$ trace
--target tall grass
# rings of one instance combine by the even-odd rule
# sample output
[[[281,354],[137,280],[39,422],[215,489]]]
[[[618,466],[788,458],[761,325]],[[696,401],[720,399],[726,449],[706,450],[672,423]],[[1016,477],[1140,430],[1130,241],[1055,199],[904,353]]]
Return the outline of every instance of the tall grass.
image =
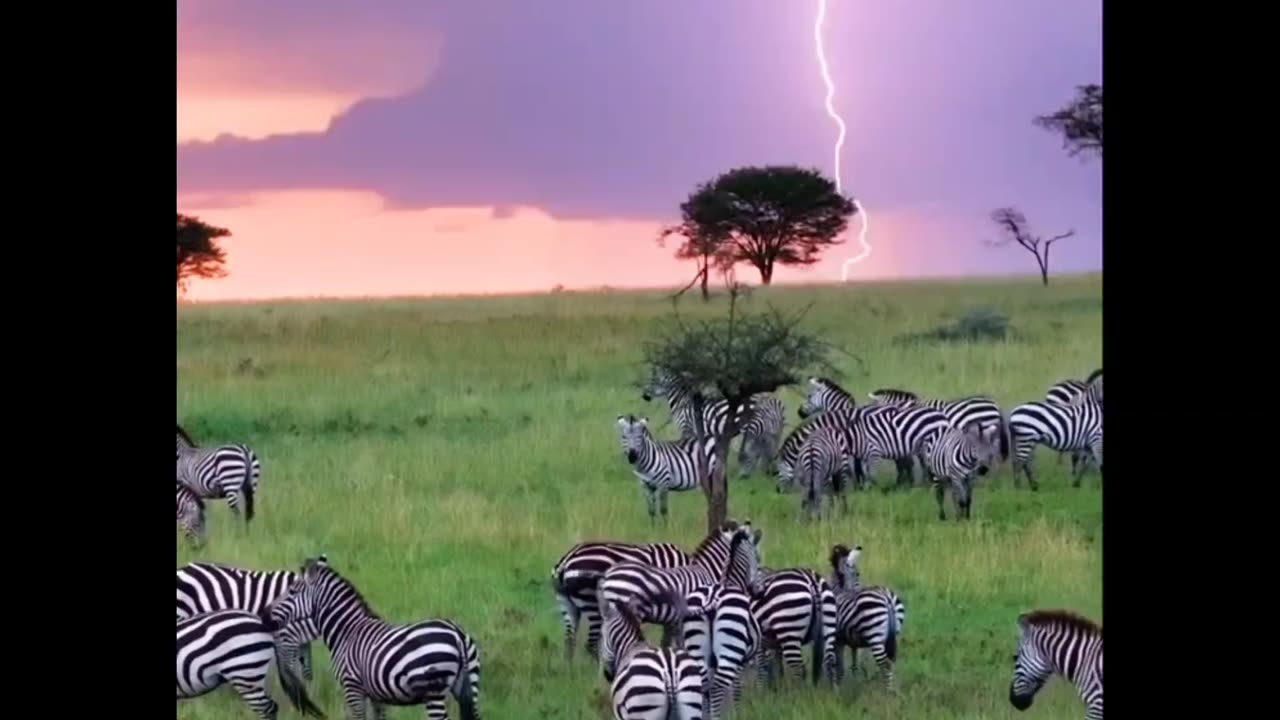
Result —
[[[258,515],[249,531],[236,526],[222,502],[211,506],[209,545],[194,553],[178,540],[178,562],[203,559],[261,568],[292,567],[320,552],[357,584],[380,614],[400,622],[443,615],[461,623],[480,643],[483,664],[481,702],[486,718],[608,718],[606,684],[583,658],[566,668],[561,657],[561,625],[549,584],[551,565],[576,541],[588,539],[699,541],[705,511],[700,493],[672,494],[670,526],[651,528],[638,485],[622,457],[613,421],[621,413],[647,414],[656,428],[668,421],[665,405],[640,400],[640,345],[672,309],[661,293],[562,293],[534,297],[182,306],[178,326],[179,419],[200,444],[245,440],[259,452],[263,466]],[[737,716],[743,720],[876,717],[949,718],[1078,717],[1084,713],[1071,687],[1055,680],[1024,716],[1006,701],[1018,612],[1035,607],[1065,607],[1101,620],[1102,502],[1096,473],[1076,490],[1049,450],[1037,454],[1040,493],[1012,489],[1007,465],[977,487],[971,522],[939,522],[930,491],[854,493],[849,517],[819,524],[800,523],[798,497],[776,495],[771,480],[759,477],[731,484],[730,513],[763,527],[765,562],[771,566],[807,565],[825,571],[825,556],[833,542],[862,544],[864,581],[895,587],[908,606],[894,696],[882,690],[873,662],[842,689],[799,687],[773,693],[749,691]],[[1046,289],[1034,281],[920,283],[838,288],[777,288],[754,292],[747,305],[795,308],[814,303],[804,323],[848,352],[834,358],[844,385],[861,398],[875,387],[902,387],[933,397],[986,393],[1006,407],[1038,398],[1058,379],[1083,377],[1101,363],[1101,285],[1099,277],[1058,279]],[[998,341],[900,340],[952,324],[973,309],[1008,317],[1008,334]],[[240,700],[228,691],[179,705],[180,719],[249,717]],[[312,693],[333,718],[345,712],[323,649]],[[682,314],[724,313],[723,298],[706,305],[689,297]],[[791,427],[800,395],[783,390]],[[400,708],[389,717],[420,717],[422,710]],[[892,464],[880,466],[880,483],[891,483]]]

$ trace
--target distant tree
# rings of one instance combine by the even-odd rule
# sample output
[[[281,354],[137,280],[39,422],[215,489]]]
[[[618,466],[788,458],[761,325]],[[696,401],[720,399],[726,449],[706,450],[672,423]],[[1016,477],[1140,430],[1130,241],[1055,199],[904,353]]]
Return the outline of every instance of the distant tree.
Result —
[[[1025,216],[1020,210],[1010,207],[996,209],[992,214],[992,219],[1005,233],[1005,237],[996,241],[988,241],[988,244],[995,246],[1004,246],[1014,242],[1034,255],[1040,271],[1043,285],[1048,286],[1049,255],[1052,244],[1060,240],[1073,236],[1075,231],[1071,230],[1048,239],[1032,234]]]
[[[727,242],[727,235],[714,233],[687,222],[665,227],[659,233],[658,242],[661,247],[669,236],[677,235],[685,239],[676,250],[675,257],[682,260],[695,260],[697,270],[689,283],[675,294],[680,295],[696,283],[700,283],[702,300],[707,301],[710,297],[708,288],[710,273],[713,268],[723,272],[732,268],[734,261],[733,246]]]
[[[1103,152],[1103,100],[1102,87],[1099,83],[1077,86],[1077,93],[1073,100],[1054,113],[1035,117],[1033,121],[1036,125],[1052,132],[1063,135],[1063,145],[1071,157],[1084,154],[1085,158],[1095,153],[1101,159]]]
[[[738,167],[698,186],[681,206],[682,221],[677,227],[686,238],[697,238],[708,247],[726,246],[725,263],[747,262],[759,270],[762,284],[770,285],[776,265],[807,265],[817,262],[823,248],[840,243],[838,236],[846,230],[850,219],[857,210],[853,201],[837,192],[834,183],[817,171],[790,166]]]
[[[744,288],[730,279],[728,317],[685,324],[677,313],[673,322],[644,347],[645,360],[652,372],[677,378],[691,394],[697,447],[705,447],[706,429],[703,425],[703,407],[708,398],[721,397],[727,402],[727,421],[715,441],[715,469],[710,472],[703,453],[697,453],[698,472],[707,502],[708,532],[720,526],[728,517],[727,466],[730,440],[739,432],[739,413],[753,394],[774,391],[783,386],[795,384],[806,369],[818,369],[833,372],[826,360],[828,345],[798,328],[805,311],[789,316],[775,310],[757,315],[741,314],[737,301]]]
[[[229,230],[207,224],[195,217],[177,213],[177,286],[180,291],[185,289],[191,278],[219,278],[225,276],[225,251],[214,242],[219,238],[227,237],[232,234]]]

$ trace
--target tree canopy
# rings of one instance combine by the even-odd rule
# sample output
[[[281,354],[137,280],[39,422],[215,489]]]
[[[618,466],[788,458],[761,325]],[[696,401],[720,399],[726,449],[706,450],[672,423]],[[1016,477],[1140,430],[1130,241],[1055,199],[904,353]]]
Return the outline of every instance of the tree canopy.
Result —
[[[225,252],[216,242],[217,238],[229,237],[232,233],[227,229],[210,225],[195,217],[177,213],[177,285],[180,290],[185,287],[191,278],[217,278],[225,276]]]
[[[1101,159],[1103,152],[1103,105],[1102,86],[1098,84],[1085,84],[1077,87],[1076,96],[1068,103],[1052,114],[1036,116],[1033,121],[1035,125],[1063,136],[1063,145],[1071,156],[1084,155],[1085,157],[1095,154]]]
[[[703,258],[703,268],[710,258],[719,258],[719,263],[747,262],[758,269],[764,285],[770,285],[776,265],[807,265],[817,262],[823,249],[843,242],[838,238],[846,229],[857,208],[853,201],[838,192],[834,183],[815,170],[789,166],[738,167],[698,186],[681,206],[682,221],[664,234],[680,234],[687,239],[677,256]]]

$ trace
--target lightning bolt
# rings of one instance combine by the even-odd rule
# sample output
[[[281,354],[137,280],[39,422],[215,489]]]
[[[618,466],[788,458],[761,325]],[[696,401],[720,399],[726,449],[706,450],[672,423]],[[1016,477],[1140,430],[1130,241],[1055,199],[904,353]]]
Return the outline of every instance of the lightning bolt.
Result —
[[[846,124],[833,105],[835,86],[831,77],[825,54],[823,39],[823,27],[827,6],[826,0],[818,0],[817,14],[814,26],[814,39],[817,59],[822,78],[826,86],[825,107],[827,115],[835,122],[838,128],[838,134],[833,153],[834,157],[834,174],[837,191],[842,193],[841,160],[842,151],[847,132]],[[842,266],[842,282],[847,282],[850,268],[863,260],[871,254],[871,248],[866,239],[869,222],[867,212],[855,198],[853,203],[860,218],[860,230],[858,238],[861,249],[858,255],[846,260]]]

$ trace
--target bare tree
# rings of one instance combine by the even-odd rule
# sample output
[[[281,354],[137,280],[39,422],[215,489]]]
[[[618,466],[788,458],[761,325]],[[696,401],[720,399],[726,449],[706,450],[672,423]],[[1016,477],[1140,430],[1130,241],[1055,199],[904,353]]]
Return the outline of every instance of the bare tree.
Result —
[[[668,237],[675,235],[684,239],[674,255],[679,259],[695,261],[697,269],[691,281],[677,292],[677,296],[681,295],[696,283],[700,283],[701,295],[704,301],[709,300],[709,280],[711,268],[715,268],[723,272],[731,268],[734,262],[733,247],[728,241],[728,235],[710,228],[704,228],[690,222],[665,227],[659,232],[658,243],[662,247]]]
[[[1048,274],[1050,249],[1055,242],[1075,235],[1074,229],[1046,239],[1031,232],[1025,215],[1014,207],[1002,207],[992,213],[992,220],[1005,231],[1005,238],[995,241],[987,241],[990,246],[1001,246],[1016,243],[1034,255],[1039,268],[1043,285],[1048,286]]]

